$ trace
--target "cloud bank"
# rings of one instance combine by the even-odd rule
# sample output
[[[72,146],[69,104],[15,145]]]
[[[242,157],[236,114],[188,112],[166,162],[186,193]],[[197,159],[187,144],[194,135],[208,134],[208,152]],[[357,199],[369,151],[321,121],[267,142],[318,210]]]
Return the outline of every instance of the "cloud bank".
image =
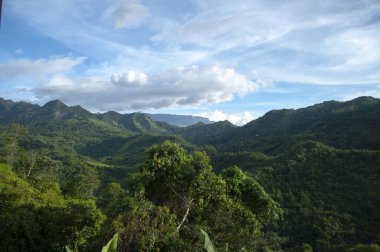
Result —
[[[34,94],[41,99],[60,99],[71,104],[81,104],[88,108],[101,111],[112,110],[124,111],[126,110],[157,109],[171,107],[191,106],[205,104],[215,104],[230,101],[237,95],[242,97],[260,88],[262,84],[253,81],[231,68],[225,68],[215,65],[207,65],[203,66],[180,67],[154,75],[148,76],[144,73],[131,71],[121,75],[114,74],[111,78],[111,80],[99,77],[75,78],[71,78],[61,75],[57,75],[53,77],[46,83],[33,89]]]
[[[211,112],[205,112],[198,115],[204,117],[211,119],[209,120],[217,122],[218,121],[223,121],[227,120],[236,125],[241,126],[246,124],[254,119],[255,119],[255,117],[252,112],[248,111],[246,111],[239,113],[235,113],[229,114],[224,112],[220,110],[216,110]]]

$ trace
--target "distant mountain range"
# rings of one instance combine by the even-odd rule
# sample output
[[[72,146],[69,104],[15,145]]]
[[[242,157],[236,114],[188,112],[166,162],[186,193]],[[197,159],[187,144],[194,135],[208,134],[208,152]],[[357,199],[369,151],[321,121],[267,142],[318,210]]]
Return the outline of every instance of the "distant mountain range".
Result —
[[[141,151],[150,144],[163,142],[166,138],[187,146],[212,146],[220,152],[257,151],[272,155],[281,153],[297,142],[310,140],[317,141],[337,148],[362,149],[380,150],[380,136],[379,132],[380,118],[380,99],[369,97],[361,97],[351,101],[343,102],[329,101],[300,109],[286,109],[270,111],[263,116],[241,127],[236,126],[227,121],[211,123],[207,118],[175,115],[150,115],[141,113],[121,114],[116,112],[98,113],[91,113],[79,106],[68,106],[58,100],[51,101],[42,106],[21,102],[14,102],[10,100],[0,99],[0,125],[6,125],[10,123],[17,123],[23,125],[35,134],[47,137],[52,134],[58,134],[71,139],[71,144],[66,143],[58,146],[78,150],[86,150],[87,155],[91,145],[91,152],[98,153],[97,148],[102,149],[110,139],[121,144],[131,141],[133,136],[141,145]],[[121,149],[116,150],[123,152],[122,145],[115,144],[112,148],[115,152],[118,145]],[[196,123],[186,127],[189,123]],[[182,125],[180,127],[171,124]]]
[[[82,115],[90,113],[79,106],[70,107],[66,105],[62,102],[58,100],[54,100],[49,102],[42,107],[43,109],[41,110],[39,105],[32,104],[24,102],[14,102],[10,100],[6,100],[0,97],[0,113],[4,113],[7,114],[16,112],[16,113],[24,111],[32,112],[36,112],[38,110],[43,111],[45,109],[55,109],[56,111],[60,111],[63,113],[57,113],[55,118],[63,117],[74,113],[78,114],[82,113]],[[187,115],[161,114],[155,114],[143,113],[145,114],[155,121],[162,122],[181,127],[184,127],[199,123],[209,124],[214,123],[207,118],[199,116]],[[108,112],[104,114],[118,114],[120,113],[114,112]]]
[[[207,118],[198,116],[186,115],[182,115],[162,114],[151,114],[147,113],[146,115],[147,115],[155,121],[164,122],[173,125],[184,127],[199,123],[209,124],[214,123],[211,121]]]

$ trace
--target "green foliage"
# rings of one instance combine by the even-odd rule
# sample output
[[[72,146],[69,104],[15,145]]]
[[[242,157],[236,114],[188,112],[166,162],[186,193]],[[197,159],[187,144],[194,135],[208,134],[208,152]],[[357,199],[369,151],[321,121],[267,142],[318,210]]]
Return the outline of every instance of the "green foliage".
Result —
[[[88,199],[93,197],[94,195],[94,191],[99,187],[100,183],[97,172],[94,168],[89,167],[85,167],[80,174],[72,179],[66,186],[66,193],[72,197],[77,198]]]
[[[102,214],[97,210],[93,202],[77,202],[69,201],[66,206],[60,207],[55,207],[24,205],[14,208],[10,211],[3,212],[0,218],[2,225],[0,232],[0,245],[1,250],[10,251],[61,251],[66,244],[73,246],[77,245],[81,248],[89,239],[94,238],[100,229],[100,225],[104,218]]]
[[[235,166],[230,168],[229,168],[222,171],[222,178],[226,181],[227,185],[227,191],[229,195],[242,201],[252,212],[258,216],[260,220],[266,224],[270,223],[274,220],[279,219],[282,211],[278,203],[276,202],[268,195],[257,181],[243,173],[244,172]]]
[[[156,248],[167,246],[177,235],[176,230],[175,215],[171,214],[168,207],[154,206],[152,203],[145,200],[139,200],[129,199],[129,202],[124,206],[126,210],[124,213],[120,213],[114,222],[115,226],[121,227],[120,232],[121,241],[120,242],[120,249],[123,251],[137,251],[139,250],[150,251]]]
[[[180,238],[187,244],[196,237],[193,233],[198,225],[206,228],[216,237],[215,246],[222,247],[227,243],[232,250],[240,248],[244,246],[251,249],[257,249],[258,245],[255,241],[261,236],[260,230],[263,224],[270,219],[275,211],[268,211],[268,220],[264,220],[264,216],[258,206],[246,206],[242,200],[229,194],[227,183],[221,176],[216,175],[213,171],[206,154],[202,152],[196,152],[192,155],[188,154],[184,149],[177,145],[166,141],[162,146],[154,146],[147,151],[147,156],[141,168],[147,198],[156,204],[168,206],[173,213],[178,217],[178,224],[177,228],[180,232]],[[260,204],[268,206],[278,206],[261,187],[252,194],[262,200]],[[253,190],[257,184],[251,184]],[[197,241],[199,243],[198,235]]]
[[[39,186],[43,181],[37,182],[34,180],[29,182],[19,177],[13,172],[9,166],[0,163],[0,198],[2,203],[0,207],[0,221],[2,224],[0,230],[0,251],[61,251],[66,244],[77,245],[82,248],[88,241],[96,236],[104,219],[104,217],[97,208],[94,201],[65,200],[61,194],[58,184],[54,183],[43,183],[47,186]]]
[[[0,134],[0,139],[1,153],[4,161],[8,164],[12,166],[13,166],[15,162],[19,159],[19,156],[21,148],[20,145],[25,142],[28,138],[28,130],[24,127],[20,125],[16,124],[10,124],[10,125],[4,128]]]
[[[21,206],[19,205],[31,203],[33,202],[33,195],[35,195],[35,191],[33,187],[32,187],[26,182],[20,178],[19,178],[14,174],[9,166],[4,164],[0,164],[0,209],[3,211],[8,211],[14,207]]]

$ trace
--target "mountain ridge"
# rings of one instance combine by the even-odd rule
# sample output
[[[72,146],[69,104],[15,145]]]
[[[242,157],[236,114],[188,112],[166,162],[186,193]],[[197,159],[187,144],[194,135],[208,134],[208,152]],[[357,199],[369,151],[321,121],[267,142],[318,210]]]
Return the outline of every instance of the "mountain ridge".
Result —
[[[106,117],[104,118],[111,117],[114,119],[122,117],[128,117],[129,115],[141,113],[147,115],[153,120],[157,122],[161,122],[169,124],[175,126],[184,127],[192,125],[201,122],[208,124],[214,123],[207,118],[199,116],[188,115],[166,114],[156,114],[137,112],[123,114],[115,111],[109,111],[102,113],[92,113],[87,110],[79,105],[69,106],[64,103],[60,100],[52,100],[48,102],[41,106],[37,104],[33,104],[25,101],[18,101],[16,102],[8,99],[0,98],[0,113],[11,112],[19,112],[23,112],[21,108],[20,111],[14,111],[14,107],[22,107],[29,112],[35,112],[40,109],[41,114],[48,113],[55,114],[55,119],[61,119],[69,114],[72,115],[76,115],[87,116],[91,114],[95,115],[99,118]]]

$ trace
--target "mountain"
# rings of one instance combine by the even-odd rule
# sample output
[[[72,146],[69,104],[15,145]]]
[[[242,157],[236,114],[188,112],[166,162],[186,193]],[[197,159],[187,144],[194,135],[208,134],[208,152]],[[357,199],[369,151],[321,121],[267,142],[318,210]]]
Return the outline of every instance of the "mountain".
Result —
[[[24,102],[14,102],[10,100],[5,100],[0,97],[0,124],[18,123],[34,129],[43,125],[59,123],[62,127],[68,124],[78,123],[76,126],[80,128],[85,124],[92,124],[93,127],[104,128],[104,130],[114,131],[117,130],[130,133],[164,134],[174,127],[167,124],[159,122],[156,122],[149,117],[142,113],[122,114],[115,112],[109,112],[102,114],[95,114],[91,113],[80,106],[69,106],[58,100],[51,101],[42,106],[31,104]]]
[[[109,182],[116,182],[125,187],[134,186],[133,179],[127,176],[130,172],[139,170],[143,162],[146,149],[155,144],[162,144],[167,140],[182,145],[187,151],[206,150],[216,173],[223,173],[224,169],[233,166],[238,166],[259,183],[283,207],[283,219],[273,223],[265,229],[268,235],[266,242],[278,245],[278,250],[289,251],[306,251],[301,249],[310,246],[316,251],[344,251],[360,243],[380,243],[380,220],[378,216],[380,192],[380,99],[369,97],[361,97],[347,102],[328,101],[301,109],[286,109],[270,111],[263,116],[241,127],[236,126],[227,121],[211,123],[201,121],[184,128],[168,124],[183,117],[173,116],[165,122],[157,121],[148,115],[141,113],[121,114],[116,112],[92,113],[79,106],[68,106],[57,100],[49,102],[43,106],[22,102],[0,99],[0,158],[8,149],[2,147],[14,136],[7,126],[11,123],[21,124],[28,129],[29,135],[21,144],[24,151],[21,156],[28,152],[33,153],[44,153],[52,159],[62,163],[65,173],[77,174],[86,167],[95,167],[101,178],[101,191]],[[192,119],[188,117],[184,121]]]
[[[184,127],[192,125],[199,123],[209,124],[214,123],[207,118],[198,116],[186,115],[182,115],[162,114],[147,114],[149,117],[156,121],[163,122],[173,125],[181,127]]]
[[[54,131],[60,131],[63,136],[71,137],[74,145],[84,146],[89,142],[101,142],[108,138],[120,137],[124,138],[141,134],[146,134],[154,136],[176,136],[191,144],[199,146],[212,145],[220,152],[256,151],[268,154],[277,154],[283,152],[291,145],[300,141],[313,140],[338,148],[359,149],[368,149],[375,150],[380,149],[380,136],[378,128],[380,124],[380,100],[372,97],[361,97],[351,101],[343,102],[330,101],[299,109],[287,109],[270,111],[263,116],[241,127],[235,126],[227,121],[207,124],[202,122],[186,127],[177,127],[164,122],[154,121],[150,116],[142,113],[122,114],[115,112],[99,113],[93,114],[79,106],[68,106],[57,100],[49,102],[43,106],[21,102],[13,102],[9,100],[0,99],[0,125],[5,125],[11,123],[18,123],[27,127],[35,134],[45,135]],[[174,116],[170,118],[182,118],[193,119],[198,117]]]
[[[209,124],[205,124],[201,122],[184,128],[180,128],[173,130],[178,134],[188,141],[194,144],[199,145],[222,143],[228,141],[230,137],[234,135],[239,128],[228,121],[222,121]]]
[[[286,150],[290,146],[302,140],[315,140],[338,148],[359,149],[368,149],[375,150],[380,149],[380,133],[378,127],[380,124],[380,99],[369,97],[361,97],[350,101],[344,102],[330,101],[299,109],[291,109],[273,110],[241,127],[238,127],[234,130],[228,129],[222,137],[216,137],[208,138],[206,133],[208,128],[211,132],[214,124],[201,126],[198,131],[192,133],[196,135],[197,143],[202,145],[211,144],[221,151],[258,151],[270,154],[278,154]],[[183,135],[187,136],[187,130]],[[192,142],[192,139],[184,137]]]
[[[63,158],[68,155],[85,155],[89,157],[117,165],[129,165],[133,167],[140,163],[144,155],[145,149],[153,144],[157,144],[162,143],[166,140],[171,140],[193,149],[192,145],[188,143],[181,138],[174,135],[174,130],[178,127],[162,122],[158,122],[153,120],[145,114],[141,113],[121,114],[116,112],[98,113],[91,113],[79,106],[68,106],[58,100],[51,101],[42,106],[31,104],[24,102],[15,102],[8,100],[0,99],[0,126],[4,127],[11,123],[19,124],[24,126],[28,129],[32,136],[32,140],[31,145],[47,149],[51,154],[57,158]]]

